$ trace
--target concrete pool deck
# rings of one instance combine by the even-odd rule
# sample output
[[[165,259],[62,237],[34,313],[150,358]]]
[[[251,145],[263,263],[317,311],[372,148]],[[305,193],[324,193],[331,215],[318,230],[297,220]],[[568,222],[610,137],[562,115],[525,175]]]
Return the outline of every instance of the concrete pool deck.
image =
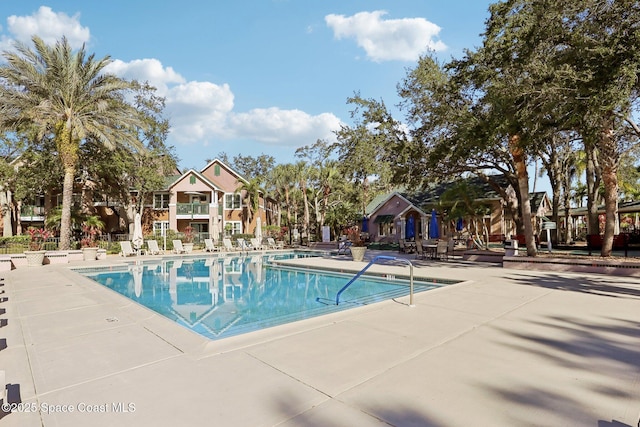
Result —
[[[0,412],[0,426],[276,426],[587,426],[610,427],[637,426],[640,409],[640,279],[605,275],[511,270],[482,263],[416,261],[415,275],[464,281],[458,284],[415,295],[415,307],[409,307],[407,297],[218,341],[209,341],[70,270],[75,267],[123,263],[123,258],[110,257],[105,261],[25,268],[3,273],[0,288],[0,370],[6,373],[5,403],[22,402],[10,413]],[[341,257],[297,260],[313,266],[360,270],[364,265]],[[407,266],[376,265],[371,270],[392,274],[407,274]]]

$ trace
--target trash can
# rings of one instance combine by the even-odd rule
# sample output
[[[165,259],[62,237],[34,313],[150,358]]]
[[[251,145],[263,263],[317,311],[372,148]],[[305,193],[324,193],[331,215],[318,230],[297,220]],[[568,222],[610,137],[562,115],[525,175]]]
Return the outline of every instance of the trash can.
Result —
[[[504,242],[505,256],[517,256],[518,254],[518,241],[516,240],[507,240]]]

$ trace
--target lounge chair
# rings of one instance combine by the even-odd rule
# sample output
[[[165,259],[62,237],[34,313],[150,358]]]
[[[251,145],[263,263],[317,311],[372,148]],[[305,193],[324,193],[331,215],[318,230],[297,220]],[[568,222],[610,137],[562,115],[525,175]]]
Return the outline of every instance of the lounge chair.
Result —
[[[235,251],[236,249],[233,245],[230,239],[226,238],[223,238],[222,243],[223,241],[223,247],[225,251]]]
[[[121,243],[120,241],[121,250],[120,255],[124,257],[135,255],[137,255],[136,251],[134,250],[130,241],[122,241]]]
[[[238,238],[237,240],[237,244],[240,249],[240,250],[244,250],[247,251],[253,249],[251,245],[252,244],[247,243],[243,238]]]
[[[336,254],[341,255],[346,255],[347,253],[347,249],[350,253],[350,247],[352,246],[352,242],[347,240],[345,241],[341,241],[339,244],[338,253]]]
[[[250,240],[250,244],[253,249],[258,250],[262,250],[263,248],[263,246],[259,238],[251,238]]]
[[[164,250],[160,249],[156,240],[149,240],[148,242],[147,240],[148,253],[151,255],[155,255],[164,254]]]
[[[206,252],[215,252],[219,250],[220,248],[214,244],[213,240],[210,238],[206,238],[208,239],[204,239],[205,249]]]
[[[177,254],[181,254],[186,253],[186,252],[185,248],[184,248],[181,240],[173,240],[173,252]]]
[[[278,247],[274,239],[270,237],[268,238],[267,239],[267,245],[268,249],[277,249]]]

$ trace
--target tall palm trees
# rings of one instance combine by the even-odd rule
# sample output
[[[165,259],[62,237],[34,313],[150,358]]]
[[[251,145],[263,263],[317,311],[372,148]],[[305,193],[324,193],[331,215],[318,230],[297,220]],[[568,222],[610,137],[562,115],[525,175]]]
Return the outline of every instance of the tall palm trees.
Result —
[[[142,125],[139,112],[125,100],[125,93],[136,88],[135,82],[129,82],[103,72],[111,60],[108,56],[98,60],[92,55],[87,56],[84,46],[74,53],[66,37],[51,46],[35,35],[32,39],[35,51],[20,43],[16,44],[17,52],[4,52],[6,63],[0,67],[0,127],[15,130],[22,125],[29,125],[36,128],[40,136],[53,135],[58,156],[64,171],[60,244],[61,249],[69,249],[71,230],[71,213],[73,184],[78,164],[80,147],[87,139],[93,139],[110,148],[120,144],[136,149],[142,148],[137,136],[137,127]]]
[[[250,225],[256,213],[259,215],[260,200],[260,196],[266,192],[262,187],[260,178],[252,178],[248,180],[239,182],[240,186],[236,189],[236,193],[243,194],[243,208],[244,232],[248,233]]]

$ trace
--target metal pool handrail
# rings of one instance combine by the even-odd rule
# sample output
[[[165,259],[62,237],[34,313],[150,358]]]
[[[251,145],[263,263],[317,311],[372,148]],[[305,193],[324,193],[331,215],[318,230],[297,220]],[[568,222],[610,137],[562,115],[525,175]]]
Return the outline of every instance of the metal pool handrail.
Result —
[[[336,295],[336,305],[339,305],[339,300],[341,293],[345,290],[367,270],[378,260],[392,260],[401,261],[409,264],[410,268],[410,306],[413,307],[413,264],[408,260],[404,258],[400,258],[389,256],[384,255],[380,255],[375,257],[359,272],[341,289],[340,289]]]

